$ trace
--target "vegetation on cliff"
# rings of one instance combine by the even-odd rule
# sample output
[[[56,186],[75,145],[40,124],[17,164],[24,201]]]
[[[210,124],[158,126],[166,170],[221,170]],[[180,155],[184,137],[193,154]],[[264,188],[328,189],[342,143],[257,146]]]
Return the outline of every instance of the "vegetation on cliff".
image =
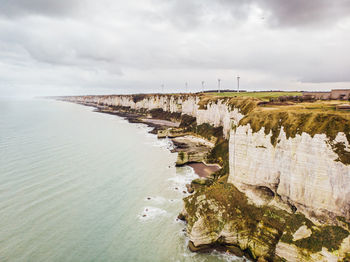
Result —
[[[220,164],[223,168],[208,180],[200,179],[193,181],[195,192],[191,195],[184,199],[185,205],[184,215],[188,223],[188,231],[193,242],[189,242],[192,250],[199,250],[204,246],[223,246],[231,250],[241,249],[255,259],[262,257],[269,260],[276,260],[276,246],[281,242],[297,248],[305,256],[319,252],[324,248],[331,252],[336,252],[344,241],[349,235],[349,222],[342,218],[338,218],[339,226],[329,225],[322,226],[316,225],[299,212],[294,214],[268,206],[256,206],[249,202],[246,196],[226,181],[229,170],[228,159],[228,141],[223,137],[223,127],[214,127],[208,124],[197,125],[196,118],[178,113],[173,113],[159,109],[148,110],[144,109],[136,110],[128,107],[106,105],[114,110],[126,112],[137,116],[150,117],[160,119],[181,121],[179,133],[186,134],[195,134],[211,141],[216,144],[207,155],[207,162]],[[228,111],[237,110],[244,115],[239,125],[250,125],[254,133],[264,128],[265,135],[271,134],[271,142],[274,146],[279,143],[278,138],[282,129],[286,134],[287,138],[293,138],[305,132],[313,136],[317,134],[325,134],[333,151],[339,156],[336,160],[346,164],[350,164],[350,153],[344,143],[334,141],[339,132],[344,132],[348,141],[350,142],[350,114],[346,112],[339,112],[335,110],[335,103],[306,103],[279,105],[263,102],[269,98],[256,95],[246,96],[248,93],[233,94],[229,96],[223,95],[199,95],[199,109],[205,109],[214,104],[224,104]],[[306,227],[310,231],[310,235],[295,239],[296,232],[302,227]],[[151,95],[137,95],[129,97],[136,103],[151,97]],[[179,158],[185,162],[186,154],[180,151]],[[175,95],[175,97],[182,99],[190,96]],[[156,95],[154,99],[159,100],[162,95]],[[165,95],[169,99],[175,99],[169,95]],[[206,244],[200,244],[204,239]]]
[[[162,109],[153,109],[148,112],[151,114],[152,118],[158,119],[169,120],[169,121],[176,120],[180,120],[181,118],[181,113],[180,113],[165,111]]]
[[[335,160],[347,165],[350,165],[350,152],[344,143],[334,141],[339,132],[343,132],[346,136],[348,142],[350,143],[350,113],[346,112],[336,111],[336,106],[341,102],[337,101],[321,101],[313,103],[294,103],[277,105],[274,103],[267,104],[262,102],[272,97],[277,97],[282,94],[287,95],[284,91],[280,93],[276,92],[269,93],[267,92],[253,92],[251,93],[246,92],[242,93],[218,93],[202,95],[198,104],[200,109],[207,109],[209,105],[221,102],[229,107],[231,111],[237,108],[244,116],[238,125],[245,125],[249,124],[254,132],[258,132],[263,128],[266,135],[272,133],[271,140],[272,145],[276,146],[282,127],[288,138],[295,138],[296,135],[301,135],[303,132],[308,134],[312,137],[317,134],[325,134],[333,150],[339,157]],[[293,92],[289,95],[300,95],[300,93]]]
[[[225,97],[215,96],[201,95],[198,103],[199,109],[207,109],[209,105],[216,104],[220,101],[221,103],[227,105],[231,111],[235,108],[239,109],[241,113],[245,115],[254,110],[258,105],[261,100],[255,98],[249,97]]]
[[[294,109],[286,110],[279,109],[277,110],[256,110],[248,114],[240,121],[239,125],[245,125],[249,124],[253,131],[254,132],[258,132],[263,128],[266,135],[272,133],[271,142],[274,146],[279,142],[278,140],[282,127],[286,135],[287,138],[295,138],[296,135],[300,135],[304,132],[308,134],[312,137],[317,134],[325,134],[334,151],[338,156],[337,160],[345,164],[350,164],[350,152],[346,150],[344,143],[334,142],[335,139],[339,132],[343,132],[346,136],[347,139],[350,143],[350,115],[334,112],[333,113],[325,112],[302,110],[292,110]]]
[[[202,230],[200,238],[206,243],[212,243],[197,246],[190,242],[190,248],[197,251],[203,248],[222,246],[228,247],[232,245],[238,247],[253,258],[263,257],[268,260],[274,260],[278,259],[275,254],[277,243],[284,243],[294,246],[299,250],[300,256],[306,258],[312,254],[321,252],[323,248],[336,254],[345,238],[349,237],[349,225],[345,220],[337,226],[333,225],[320,226],[315,224],[300,213],[291,214],[285,211],[268,206],[257,207],[249,202],[244,194],[239,191],[232,185],[226,183],[223,178],[227,170],[223,169],[221,174],[214,183],[204,184],[197,187],[194,194],[184,199],[186,219],[188,223],[188,231],[195,241],[201,229]],[[346,112],[336,112],[334,103],[306,103],[295,105],[274,105],[264,106],[259,99],[248,97],[221,97],[208,95],[200,97],[199,109],[207,109],[210,105],[219,103],[229,105],[231,110],[237,107],[244,116],[238,125],[245,125],[249,124],[254,132],[258,132],[263,128],[266,135],[271,134],[271,142],[274,146],[279,143],[278,138],[282,129],[286,134],[287,138],[294,138],[304,132],[312,137],[318,134],[325,134],[333,150],[339,157],[335,160],[350,165],[350,153],[343,142],[335,142],[335,139],[340,132],[344,133],[350,143],[350,114]],[[208,158],[217,161],[221,158],[226,159],[226,149],[225,140],[217,143]],[[301,227],[306,227],[311,234],[299,239],[294,236]]]
[[[136,103],[145,99],[147,96],[146,94],[136,94],[132,96],[132,101],[133,99],[134,103]]]
[[[224,138],[223,131],[223,127],[213,127],[212,125],[205,123],[197,126],[196,118],[187,115],[183,115],[182,120],[180,126],[184,132],[189,132],[197,134],[205,138],[210,141],[215,141],[215,145],[213,149],[209,153],[207,157],[207,162],[212,163],[219,164],[222,168],[212,176],[216,177],[220,177],[229,173],[229,149],[228,140]]]
[[[349,236],[349,229],[337,226],[317,226],[303,215],[298,213],[294,214],[268,206],[258,207],[250,203],[245,195],[235,188],[234,185],[226,183],[224,176],[211,185],[197,188],[196,192],[184,199],[185,205],[185,217],[188,224],[188,231],[191,235],[192,230],[196,231],[196,236],[203,234],[199,237],[200,241],[209,242],[214,246],[218,244],[225,246],[228,245],[233,245],[238,247],[246,253],[250,254],[254,260],[261,256],[268,260],[272,260],[276,259],[275,252],[276,246],[280,241],[286,243],[294,245],[299,248],[301,253],[305,256],[321,251],[322,247],[326,248],[331,252],[338,250],[343,240]],[[312,234],[302,239],[294,240],[293,235],[300,227],[305,225],[311,230]],[[196,246],[192,243],[190,244],[200,250],[201,246]],[[208,248],[208,244],[203,247]]]
[[[246,196],[226,181],[228,171],[228,141],[223,137],[223,127],[214,127],[208,124],[197,125],[196,118],[190,116],[167,112],[160,109],[149,111],[153,118],[172,120],[181,120],[180,128],[185,132],[196,134],[211,141],[215,141],[215,145],[206,158],[209,163],[219,163],[223,168],[208,181],[201,179],[193,182],[195,191],[193,194],[184,199],[185,205],[184,215],[188,223],[188,231],[193,241],[189,244],[192,250],[198,250],[205,248],[223,246],[230,250],[238,248],[255,259],[262,257],[270,261],[281,259],[276,256],[276,248],[279,243],[284,243],[296,247],[299,251],[301,256],[306,257],[319,252],[324,248],[331,252],[337,252],[345,238],[349,237],[349,228],[346,222],[339,223],[339,226],[331,225],[320,226],[315,224],[300,213],[293,214],[270,206],[262,206],[258,207],[249,202]],[[287,138],[293,138],[305,132],[312,137],[318,134],[325,134],[333,150],[338,156],[337,160],[345,164],[350,164],[350,153],[344,143],[334,141],[339,132],[345,133],[347,139],[350,143],[350,114],[335,111],[335,106],[323,104],[273,105],[260,104],[268,97],[247,97],[243,96],[229,97],[201,95],[199,101],[199,109],[207,109],[210,105],[219,103],[227,106],[229,111],[237,108],[244,116],[238,125],[245,125],[249,124],[254,132],[258,132],[263,128],[266,135],[271,134],[271,142],[274,146],[279,143],[278,138],[282,129],[286,134]],[[310,235],[295,239],[296,232],[302,227],[306,227],[310,231]],[[185,156],[180,151],[179,156],[183,160]],[[198,234],[202,234],[199,241],[195,239]],[[205,245],[200,244],[204,238]]]
[[[256,98],[262,100],[268,100],[272,98],[277,98],[281,96],[301,96],[303,92],[283,92],[279,91],[273,92],[275,91],[271,91],[269,92],[238,92],[240,93],[234,92],[208,93],[205,95],[209,96],[228,97],[243,97]]]

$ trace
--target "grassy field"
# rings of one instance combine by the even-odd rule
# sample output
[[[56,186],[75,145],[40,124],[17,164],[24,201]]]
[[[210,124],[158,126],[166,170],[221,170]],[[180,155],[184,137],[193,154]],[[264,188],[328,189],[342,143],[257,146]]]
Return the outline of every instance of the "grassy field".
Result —
[[[224,92],[220,93],[205,93],[205,95],[212,96],[232,97],[250,97],[257,98],[263,100],[269,100],[269,98],[276,98],[282,96],[300,96],[303,94],[300,92],[242,92],[238,93],[234,92]]]

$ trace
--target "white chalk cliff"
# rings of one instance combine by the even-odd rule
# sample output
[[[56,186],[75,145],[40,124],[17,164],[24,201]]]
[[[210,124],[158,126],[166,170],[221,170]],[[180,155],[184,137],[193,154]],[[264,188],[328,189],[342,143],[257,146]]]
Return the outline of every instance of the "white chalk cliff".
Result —
[[[92,96],[68,97],[64,100],[75,102],[97,104],[113,106],[117,106],[128,107],[135,110],[144,109],[148,110],[159,109],[173,113],[181,113],[196,117],[198,125],[205,123],[211,124],[215,127],[222,126],[226,138],[228,138],[231,129],[232,123],[237,124],[243,116],[238,109],[234,109],[230,110],[230,107],[220,100],[216,103],[212,103],[208,104],[206,109],[199,109],[199,100],[198,96],[190,95],[179,96],[161,95],[155,95],[146,97],[139,101],[134,102],[133,96]]]
[[[239,126],[239,122],[244,116],[239,109],[227,105],[223,99],[208,103],[205,109],[200,109],[198,96],[192,95],[173,96],[169,95],[154,95],[142,97],[135,102],[133,95],[114,96],[92,96],[68,97],[64,99],[74,102],[87,103],[104,105],[128,107],[132,109],[144,109],[148,110],[161,109],[168,112],[186,114],[197,118],[197,125],[207,123],[217,127],[222,125],[224,134],[229,141],[229,159],[230,169],[229,182],[234,184],[242,191],[247,191],[248,196],[259,205],[261,201],[251,194],[251,187],[267,187],[284,200],[309,216],[310,214],[321,215],[329,212],[335,215],[343,216],[350,220],[350,165],[346,165],[339,161],[335,161],[337,156],[332,149],[325,134],[318,134],[312,137],[306,133],[287,139],[286,135],[282,128],[278,138],[278,142],[275,146],[270,143],[271,134],[265,135],[263,127],[259,132],[254,133],[249,125]],[[339,133],[335,140],[345,144],[345,150],[350,151],[349,143],[343,133]]]
[[[223,187],[219,194],[232,195],[232,202],[219,203],[215,198],[215,188],[208,188],[212,193],[196,192],[185,200],[186,206],[183,213],[188,223],[188,235],[194,248],[219,241],[237,246],[243,250],[249,248],[255,257],[271,258],[275,255],[288,261],[334,261],[349,256],[350,244],[349,228],[350,212],[350,165],[339,161],[339,156],[334,150],[334,143],[341,143],[343,152],[350,152],[350,146],[346,134],[339,132],[331,142],[325,133],[312,135],[304,132],[288,137],[282,125],[275,144],[271,143],[272,132],[265,134],[264,127],[254,133],[249,123],[242,125],[242,120],[245,116],[240,109],[224,99],[215,99],[207,101],[204,106],[199,95],[114,95],[112,96],[96,96],[64,97],[63,100],[90,105],[121,107],[125,110],[146,110],[161,109],[167,112],[178,113],[195,117],[198,125],[206,123],[216,127],[223,127],[224,137],[229,140],[229,174],[228,181],[241,191],[234,190],[228,191]],[[282,214],[270,212],[268,207],[256,222],[248,213],[244,217],[245,202],[234,200],[235,191],[245,193],[250,206],[273,206],[288,211]],[[341,244],[338,249],[331,248],[333,243],[322,243],[322,248],[312,248],[307,250],[301,241],[309,238],[318,239],[317,234],[322,231],[326,236],[328,231],[340,233]],[[322,221],[340,223],[337,216],[342,217],[343,228],[326,228],[318,223]],[[291,223],[282,229],[263,221],[268,216],[274,219],[279,216],[281,225]],[[314,225],[292,213],[296,210],[314,221]],[[259,230],[250,231],[249,225],[256,223]],[[243,216],[247,221],[242,221]]]
[[[332,149],[325,134],[318,134],[313,137],[306,133],[287,139],[286,135],[282,128],[278,138],[277,146],[273,146],[270,141],[271,133],[266,136],[263,127],[258,133],[253,133],[249,125],[237,127],[235,130],[231,130],[229,146],[230,156],[230,172],[229,181],[243,191],[250,190],[251,186],[262,187],[267,187],[300,210],[308,215],[321,215],[330,212],[350,219],[350,166],[335,160],[339,157]],[[349,150],[349,145],[344,133],[338,133],[335,142],[343,142]]]

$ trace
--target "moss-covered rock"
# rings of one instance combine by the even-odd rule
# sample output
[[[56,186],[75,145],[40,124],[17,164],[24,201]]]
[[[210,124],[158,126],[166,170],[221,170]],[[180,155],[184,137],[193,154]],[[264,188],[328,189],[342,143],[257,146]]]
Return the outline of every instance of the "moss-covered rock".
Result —
[[[271,261],[275,259],[283,259],[275,257],[275,250],[278,243],[283,242],[289,245],[293,245],[301,252],[312,254],[320,252],[324,248],[330,252],[336,253],[345,238],[349,236],[349,231],[339,226],[318,226],[301,214],[292,214],[282,210],[267,206],[258,207],[250,203],[244,194],[239,191],[231,184],[223,182],[220,179],[211,185],[198,188],[194,194],[184,199],[186,214],[187,228],[192,246],[192,250],[198,250],[202,247],[208,250],[208,245],[212,245],[213,248],[218,245],[233,245],[239,247],[242,252],[249,253],[253,259],[263,258]],[[312,232],[310,236],[293,241],[293,235],[301,226],[307,226]]]

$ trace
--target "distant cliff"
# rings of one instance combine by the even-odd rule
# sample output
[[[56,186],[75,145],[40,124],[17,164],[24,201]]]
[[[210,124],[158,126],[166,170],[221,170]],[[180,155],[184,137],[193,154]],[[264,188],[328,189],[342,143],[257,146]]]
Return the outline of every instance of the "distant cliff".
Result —
[[[185,207],[182,213],[187,222],[191,249],[196,250],[210,246],[221,245],[238,247],[255,259],[284,259],[288,261],[336,261],[349,256],[350,246],[349,228],[350,222],[350,113],[339,113],[323,108],[319,109],[314,105],[312,109],[307,105],[285,106],[274,105],[261,107],[259,99],[243,97],[220,97],[183,94],[185,95],[142,95],[65,97],[60,99],[78,103],[107,106],[136,111],[160,109],[166,112],[177,113],[195,118],[197,125],[208,124],[214,127],[222,127],[224,138],[228,140],[229,154],[229,173],[208,186],[198,188],[194,194],[185,199]]]
[[[127,95],[119,96],[115,95],[113,96],[85,96],[65,97],[64,100],[79,103],[87,103],[120,107],[129,108],[133,110],[137,110],[146,109],[146,110],[161,109],[168,112],[175,113],[179,113],[195,117],[198,125],[205,123],[211,124],[215,127],[222,126],[223,128],[225,137],[228,139],[232,123],[237,124],[243,116],[238,108],[230,108],[220,100],[214,103],[209,102],[205,105],[205,109],[202,109],[200,103],[201,101],[199,97],[195,95]]]

